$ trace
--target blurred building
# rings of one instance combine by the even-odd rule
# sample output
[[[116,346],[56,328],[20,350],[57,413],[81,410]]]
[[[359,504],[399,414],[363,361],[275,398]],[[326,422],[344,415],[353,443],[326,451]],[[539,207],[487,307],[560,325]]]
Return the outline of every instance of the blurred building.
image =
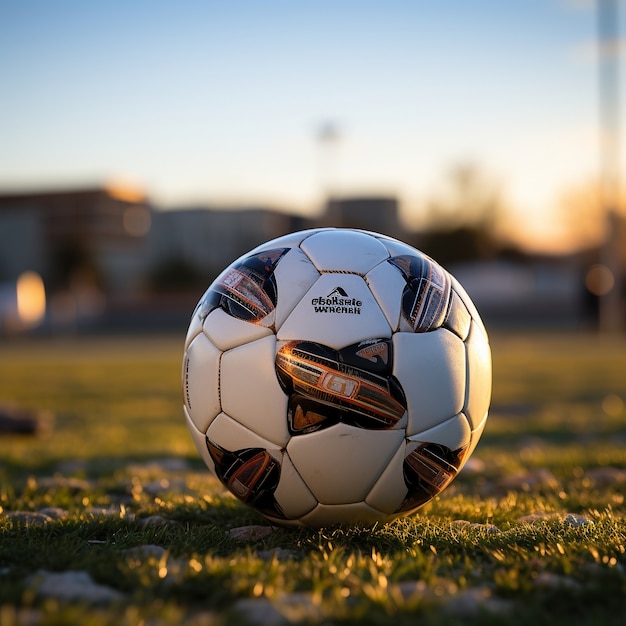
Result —
[[[201,206],[156,211],[142,191],[113,185],[97,188],[35,193],[0,194],[0,332],[12,325],[21,302],[29,304],[31,319],[45,301],[45,322],[51,330],[67,328],[137,329],[184,328],[198,298],[224,267],[261,243],[293,231],[322,226],[351,227],[383,233],[419,246],[424,233],[406,233],[399,218],[398,203],[394,197],[356,197],[331,199],[320,218],[305,218],[261,207],[222,208]],[[592,326],[598,315],[598,303],[611,278],[602,264],[602,256],[597,249],[567,256],[494,255],[488,258],[464,257],[445,266],[460,280],[478,307],[489,326],[526,327],[575,327],[585,324]],[[41,277],[45,286],[45,299],[38,294],[32,273]],[[620,222],[621,251],[626,250],[626,222]],[[19,278],[30,278],[21,283],[33,289],[18,291]],[[456,246],[459,242],[449,237],[442,245]]]
[[[321,217],[318,225],[362,229],[380,233],[393,237],[402,238],[403,228],[400,222],[398,200],[393,196],[373,196],[366,197],[330,198],[327,204],[325,213]]]
[[[110,185],[97,188],[2,194],[0,198],[0,283],[16,284],[25,273],[33,272],[42,277],[48,297],[47,319],[54,327],[75,326],[79,321],[99,318],[104,311],[109,298],[131,293],[137,288],[146,269],[145,237],[151,227],[152,211],[144,192],[127,186]]]
[[[295,230],[297,219],[293,216],[264,208],[221,209],[215,208],[197,207],[154,212],[151,232],[148,238],[149,261],[152,268],[180,262],[202,274],[206,281],[211,280],[227,265],[246,252],[264,242]]]
[[[47,296],[47,325],[53,329],[88,327],[111,323],[117,328],[153,317],[165,323],[188,315],[198,297],[220,271],[237,257],[263,242],[305,226],[301,218],[265,208],[224,209],[201,207],[162,211],[154,209],[142,190],[118,185],[108,185],[98,188],[0,194],[0,329],[15,328],[16,291],[19,278],[26,273],[35,273],[43,279]]]
[[[143,239],[150,229],[152,211],[145,195],[140,190],[113,185],[100,188],[0,195],[0,276],[5,280],[15,279],[26,270],[37,271],[52,288],[68,287],[74,281],[91,281],[102,291],[114,292],[132,288],[134,279],[143,266],[140,253]]]

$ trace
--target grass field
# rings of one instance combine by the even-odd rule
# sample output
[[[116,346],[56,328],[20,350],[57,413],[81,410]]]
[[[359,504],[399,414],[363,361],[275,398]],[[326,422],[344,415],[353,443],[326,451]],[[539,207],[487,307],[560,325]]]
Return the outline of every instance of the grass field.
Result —
[[[0,345],[0,402],[45,412],[51,428],[37,437],[0,435],[0,624],[89,624],[118,626],[140,624],[420,624],[589,625],[624,624],[626,605],[626,339],[575,335],[493,335],[494,363],[493,409],[485,433],[469,465],[446,491],[412,517],[372,528],[276,529],[224,492],[202,465],[183,421],[179,383],[182,338],[91,339],[6,341]]]

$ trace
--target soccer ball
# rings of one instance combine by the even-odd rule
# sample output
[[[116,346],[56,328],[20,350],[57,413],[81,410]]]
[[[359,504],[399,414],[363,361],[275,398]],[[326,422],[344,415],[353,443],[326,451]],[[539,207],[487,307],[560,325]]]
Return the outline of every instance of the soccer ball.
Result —
[[[425,254],[390,237],[360,230],[327,228],[306,230],[275,239],[242,256],[223,271],[202,296],[193,314],[185,341],[182,379],[186,422],[203,461],[231,493],[276,524],[320,527],[334,524],[386,522],[411,513],[445,489],[470,457],[485,426],[491,395],[491,354],[486,330],[473,303],[455,278]]]

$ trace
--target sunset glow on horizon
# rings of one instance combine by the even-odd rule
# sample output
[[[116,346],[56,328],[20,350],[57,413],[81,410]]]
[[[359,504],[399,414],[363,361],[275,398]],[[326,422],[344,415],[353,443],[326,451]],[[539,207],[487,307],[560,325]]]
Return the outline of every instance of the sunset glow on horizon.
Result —
[[[0,8],[0,71],[5,93],[0,121],[0,191],[102,185],[118,179],[138,181],[139,185],[119,187],[120,192],[144,193],[158,208],[229,204],[264,205],[303,214],[319,211],[327,195],[396,195],[406,223],[412,227],[424,225],[430,200],[446,182],[446,173],[457,163],[472,163],[501,190],[509,236],[532,249],[563,251],[581,243],[581,234],[563,201],[570,191],[597,180],[599,159],[596,23],[594,3],[577,0],[453,3],[442,5],[404,0],[289,3],[284,0],[256,3],[185,0],[174,5],[160,0],[90,4],[69,0],[53,3],[6,1]],[[321,130],[333,128],[332,142]]]

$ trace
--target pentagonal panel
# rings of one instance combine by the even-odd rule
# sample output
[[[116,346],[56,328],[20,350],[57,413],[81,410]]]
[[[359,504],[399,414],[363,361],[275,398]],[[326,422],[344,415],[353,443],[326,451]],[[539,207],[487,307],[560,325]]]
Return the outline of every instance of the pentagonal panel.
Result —
[[[277,285],[278,300],[276,305],[275,326],[278,329],[292,310],[319,277],[319,273],[306,255],[298,248],[292,248],[285,256],[278,265],[274,273]]]
[[[339,505],[332,505],[318,504],[315,509],[301,518],[301,521],[310,527],[319,528],[339,523],[344,524],[354,524],[359,523],[372,524],[376,522],[384,522],[388,521],[388,515],[371,507],[363,501],[358,503]]]
[[[336,229],[317,233],[306,239],[301,243],[301,247],[320,272],[349,272],[364,275],[389,256],[386,247],[373,237],[350,229]]]
[[[450,295],[450,278],[447,272],[436,263],[423,255],[417,255],[393,257],[389,259],[389,264],[396,268],[407,282],[402,295],[402,314],[400,318],[399,330],[410,332],[427,332],[442,326],[447,312]]]
[[[486,337],[477,322],[473,322],[466,344],[468,373],[466,406],[465,411],[472,429],[476,428],[487,412],[491,399],[492,379],[491,354],[489,345]]]
[[[398,331],[402,304],[403,291],[406,286],[406,282],[401,273],[393,266],[388,263],[381,263],[368,273],[365,278],[366,282],[378,303],[393,331]]]
[[[402,441],[397,451],[388,464],[366,497],[365,502],[374,508],[388,514],[392,514],[399,509],[407,493],[407,488],[404,480],[403,471],[403,467],[406,450],[406,444]]]
[[[184,401],[190,417],[199,431],[205,432],[211,422],[220,412],[219,379],[219,366],[221,353],[204,334],[199,334],[191,342],[185,353],[182,372]]]
[[[257,341],[245,344],[224,353],[221,360],[220,381],[221,403],[223,411],[239,422],[258,434],[280,446],[284,446],[289,438],[287,423],[287,397],[280,387],[274,367],[276,340],[273,334]]]
[[[410,441],[416,441],[428,443],[435,443],[444,445],[452,450],[457,450],[470,444],[471,432],[467,418],[461,413],[432,428],[416,434],[410,437]]]
[[[387,338],[391,336],[391,327],[362,277],[352,274],[323,274],[302,298],[277,332],[278,340],[310,340],[337,349],[371,338]]]
[[[273,329],[275,321],[275,309],[277,297],[277,291],[274,270],[291,248],[278,248],[247,255],[230,265],[212,284],[202,301],[200,307],[204,304],[206,315],[214,308],[220,308],[233,318]]]
[[[280,482],[274,494],[277,502],[287,517],[294,519],[302,516],[313,509],[316,505],[317,501],[305,484],[293,465],[289,457],[286,453],[283,458]]]
[[[211,458],[206,445],[206,440],[205,433],[198,430],[188,413],[187,408],[183,407],[186,422],[193,441],[202,459],[205,463],[210,471],[215,475],[215,469],[213,461]]]
[[[214,463],[215,473],[220,480],[238,499],[251,506],[261,513],[284,517],[273,495],[280,479],[283,451],[274,444],[260,437],[223,413],[208,427],[206,444],[208,451]]]
[[[466,366],[465,347],[460,339],[444,328],[425,333],[395,333],[393,337],[394,353],[394,374],[404,390],[407,399],[408,413],[407,435],[410,436],[432,427],[461,412],[465,397]]]
[[[342,424],[338,424],[328,429],[291,438],[286,450],[300,475],[319,502],[326,504],[339,504],[359,502],[363,500],[396,451],[404,437],[403,431],[371,431]]]
[[[204,332],[209,338],[220,350],[224,351],[261,338],[273,334],[273,331],[269,328],[232,317],[222,309],[218,308],[211,312],[205,320],[203,328]]]
[[[408,513],[418,508],[436,496],[447,487],[457,474],[467,453],[466,447],[453,450],[442,444],[416,441],[407,442],[404,470],[404,478],[407,485],[407,497],[400,508],[401,512]]]

